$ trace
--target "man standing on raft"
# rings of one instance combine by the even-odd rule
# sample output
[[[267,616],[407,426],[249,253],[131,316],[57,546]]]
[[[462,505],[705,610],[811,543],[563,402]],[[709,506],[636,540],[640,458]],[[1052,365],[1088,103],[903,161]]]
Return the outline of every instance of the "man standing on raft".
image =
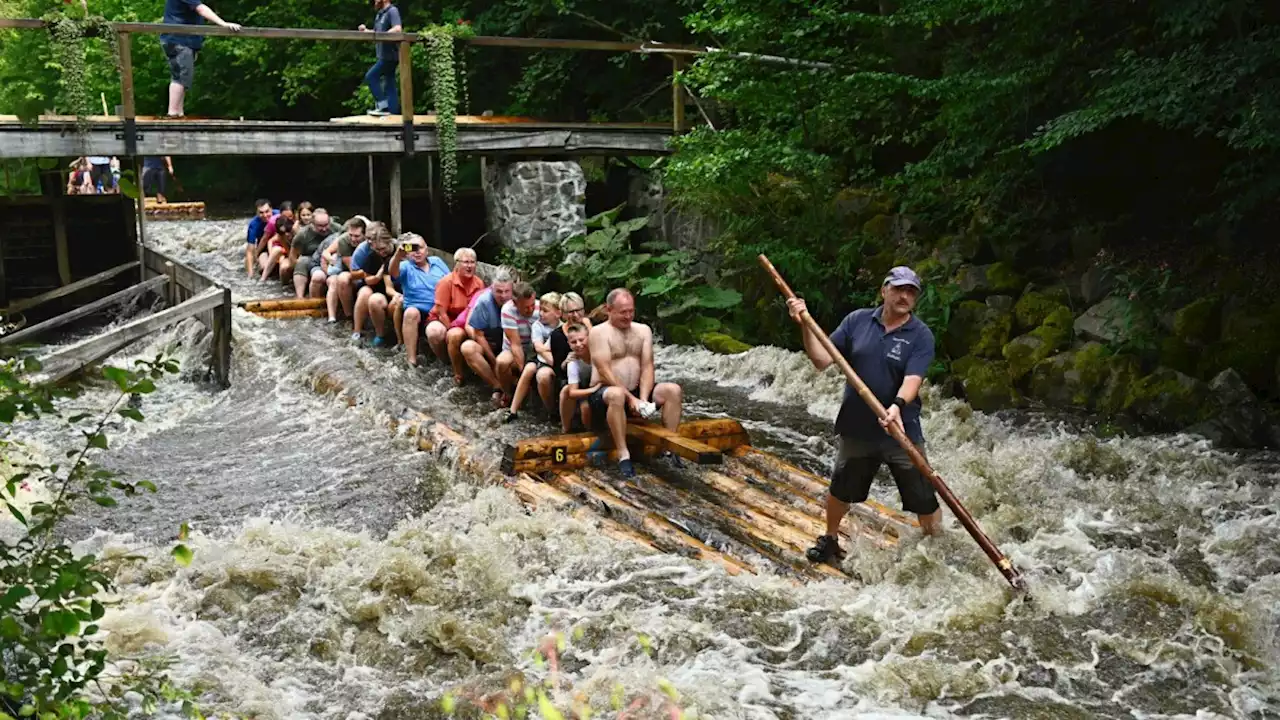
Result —
[[[932,486],[888,432],[889,423],[894,423],[923,451],[924,441],[920,421],[920,387],[935,354],[934,336],[928,327],[912,314],[923,285],[918,276],[906,266],[891,268],[881,287],[883,303],[880,307],[859,309],[846,316],[829,339],[887,410],[887,417],[881,421],[848,384],[834,426],[841,439],[826,504],[826,532],[806,554],[812,562],[825,562],[844,557],[838,541],[839,526],[853,503],[866,501],[872,482],[882,463],[887,463],[898,488],[904,511],[917,513],[924,534],[941,533],[941,511]],[[820,372],[834,361],[805,325],[801,324],[805,352]],[[789,313],[798,321],[806,308],[804,299],[794,298],[787,301]]]

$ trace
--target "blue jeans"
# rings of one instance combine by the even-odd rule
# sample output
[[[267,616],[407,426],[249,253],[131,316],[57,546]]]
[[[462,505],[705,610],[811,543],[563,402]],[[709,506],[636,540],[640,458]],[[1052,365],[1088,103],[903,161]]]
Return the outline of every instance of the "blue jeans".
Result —
[[[375,106],[386,110],[391,114],[401,114],[396,76],[398,59],[379,58],[370,68],[366,74],[365,80],[375,100]]]

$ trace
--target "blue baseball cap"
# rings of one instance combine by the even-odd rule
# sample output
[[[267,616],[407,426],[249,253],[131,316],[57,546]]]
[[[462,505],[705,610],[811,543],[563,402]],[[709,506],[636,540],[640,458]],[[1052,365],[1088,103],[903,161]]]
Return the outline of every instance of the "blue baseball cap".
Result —
[[[918,290],[922,290],[922,282],[917,274],[910,268],[906,266],[898,266],[889,270],[889,271],[883,282],[894,287],[909,285],[913,286]]]

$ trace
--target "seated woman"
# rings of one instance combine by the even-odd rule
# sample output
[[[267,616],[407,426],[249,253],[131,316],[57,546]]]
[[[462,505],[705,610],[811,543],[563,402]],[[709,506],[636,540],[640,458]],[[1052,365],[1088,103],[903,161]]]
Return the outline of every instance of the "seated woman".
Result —
[[[530,335],[535,356],[528,358],[518,380],[508,414],[503,422],[510,422],[516,419],[519,410],[532,385],[536,382],[539,394],[550,413],[555,414],[560,407],[555,397],[555,373],[553,356],[550,345],[550,335],[560,327],[560,311],[561,295],[552,291],[541,296],[539,300],[539,318],[531,324]]]
[[[259,282],[266,282],[269,277],[278,265],[280,278],[291,278],[293,263],[289,255],[294,232],[294,221],[282,215],[274,217],[268,227],[268,232],[272,232],[272,236],[268,243],[268,252],[259,256],[258,260],[262,271]]]
[[[294,211],[293,204],[289,201],[282,201],[277,209],[277,211],[267,223],[263,233],[257,244],[257,253],[260,255],[268,251],[270,240],[275,236],[278,231],[276,223],[278,218],[286,218],[296,223],[296,217]]]

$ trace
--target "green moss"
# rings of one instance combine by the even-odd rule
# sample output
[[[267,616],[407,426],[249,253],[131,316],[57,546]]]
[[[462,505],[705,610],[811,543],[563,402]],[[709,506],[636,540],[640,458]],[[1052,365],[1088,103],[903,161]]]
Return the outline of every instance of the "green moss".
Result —
[[[1162,367],[1132,384],[1124,402],[1124,409],[1135,413],[1153,425],[1163,429],[1176,429],[1188,426],[1205,419],[1212,413],[1213,407],[1208,403],[1207,390],[1203,384],[1176,370]]]
[[[1018,300],[1014,307],[1016,326],[1020,331],[1038,327],[1053,313],[1060,309],[1067,310],[1061,303],[1040,292],[1034,291],[1023,294]],[[1066,311],[1070,316],[1070,310]]]
[[[1009,365],[1010,373],[1015,380],[1019,380],[1028,374],[1037,364],[1068,344],[1071,338],[1071,313],[1064,307],[1059,306],[1040,326],[1030,332],[1019,337],[1003,347],[1002,354]]]
[[[684,345],[693,345],[697,343],[697,336],[688,325],[678,324],[669,324],[664,329],[667,342],[671,344]]]
[[[1191,345],[1206,345],[1216,340],[1220,329],[1221,301],[1215,297],[1209,296],[1195,300],[1174,313],[1173,331],[1176,338],[1184,343]]]
[[[960,357],[971,354],[992,358],[999,358],[1004,346],[1008,341],[1013,318],[1010,313],[996,310],[979,301],[969,300],[960,303],[954,311],[944,339],[948,352],[954,357]]]
[[[927,282],[932,279],[935,280],[941,277],[945,274],[945,268],[940,260],[930,257],[917,261],[912,267],[919,276]]]
[[[701,342],[707,349],[720,354],[738,354],[752,349],[752,346],[742,342],[726,334],[717,332],[703,334],[700,338]]]
[[[1176,336],[1166,336],[1161,341],[1159,355],[1159,365],[1170,367],[1184,373],[1191,374],[1197,373],[1197,366],[1200,354],[1183,340]]]
[[[1129,389],[1137,380],[1141,373],[1141,365],[1139,359],[1132,355],[1120,354],[1112,357],[1108,363],[1109,373],[1094,401],[1094,410],[1111,415],[1119,414],[1123,409]]]
[[[1060,305],[1049,313],[1042,323],[1042,327],[1052,329],[1067,334],[1063,341],[1069,341],[1073,332],[1074,322],[1074,318],[1070,310],[1065,306]]]
[[[1008,364],[1002,361],[991,361],[970,356],[956,361],[952,369],[959,379],[967,400],[974,409],[987,412],[1008,407],[1015,407],[1021,404],[1022,397],[1015,388]]]
[[[887,274],[889,269],[894,267],[895,254],[888,250],[877,253],[866,258],[863,265],[875,280],[878,284]]]
[[[1071,401],[1073,405],[1088,407],[1096,393],[1110,373],[1109,361],[1112,356],[1111,351],[1099,343],[1092,342],[1086,344],[1074,353],[1073,368],[1076,375],[1077,387],[1072,396]]]
[[[1019,291],[1023,287],[1024,281],[1008,262],[996,262],[987,267],[987,278],[993,289],[999,293]]]
[[[863,224],[862,229],[864,234],[878,241],[883,241],[887,240],[893,236],[894,228],[894,218],[887,214],[877,214]]]

